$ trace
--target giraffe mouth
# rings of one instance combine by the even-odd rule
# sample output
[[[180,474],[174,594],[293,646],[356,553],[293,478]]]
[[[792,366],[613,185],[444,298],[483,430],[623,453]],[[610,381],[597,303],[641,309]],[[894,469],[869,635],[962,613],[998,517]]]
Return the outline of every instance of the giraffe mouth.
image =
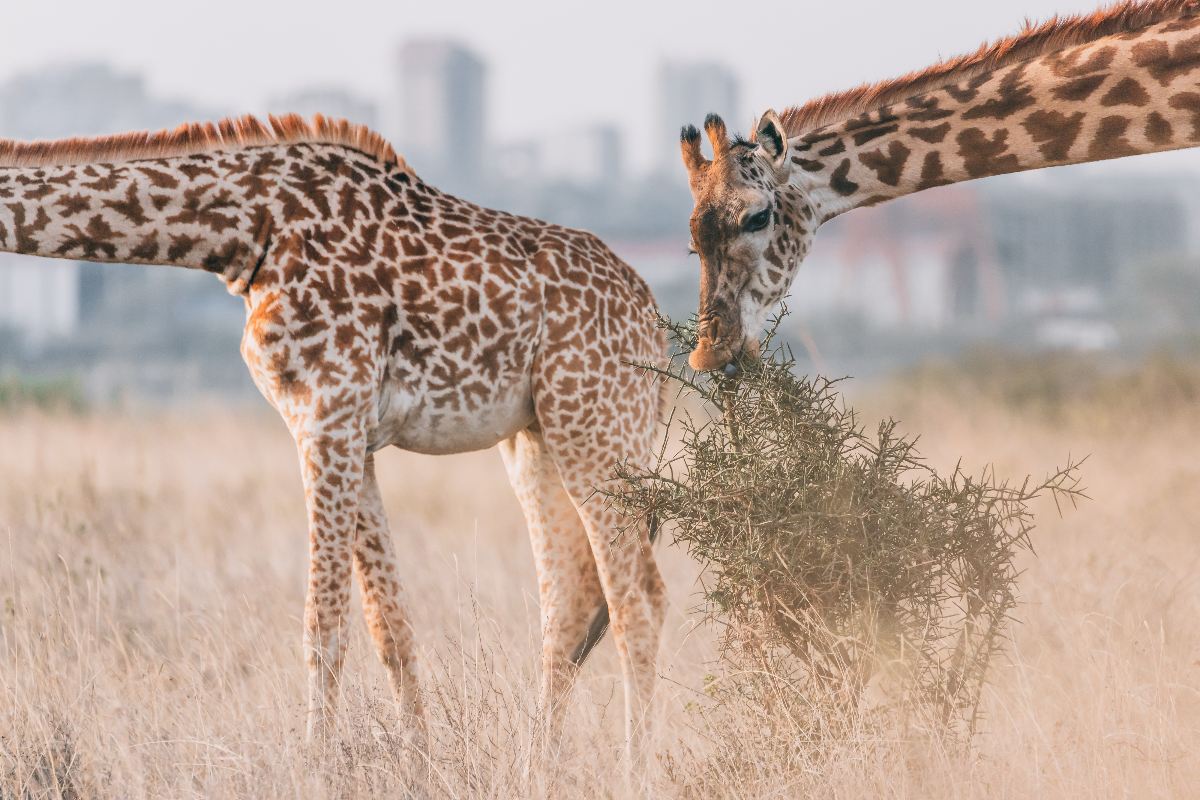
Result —
[[[713,371],[721,369],[733,359],[734,355],[726,342],[716,342],[707,338],[700,338],[695,348],[689,357],[689,365],[696,371]]]
[[[735,342],[740,352],[741,339],[736,330],[736,326],[722,324],[722,320],[714,315],[701,325],[697,345],[689,357],[689,366],[698,371],[713,371],[722,369],[734,359],[738,353],[734,348]],[[728,336],[726,331],[733,334]]]

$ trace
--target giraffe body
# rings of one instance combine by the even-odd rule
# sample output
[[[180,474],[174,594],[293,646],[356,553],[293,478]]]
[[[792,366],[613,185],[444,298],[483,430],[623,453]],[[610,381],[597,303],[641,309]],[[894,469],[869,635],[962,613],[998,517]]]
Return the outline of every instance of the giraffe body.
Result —
[[[453,453],[501,444],[501,453],[530,525],[543,619],[543,707],[556,723],[575,668],[570,658],[601,603],[608,607],[625,678],[627,739],[636,751],[646,720],[665,599],[644,526],[620,546],[611,541],[624,520],[591,493],[606,484],[617,461],[649,463],[660,407],[659,388],[629,364],[663,359],[666,345],[654,322],[654,300],[644,282],[593,235],[479,207],[440,192],[420,181],[377,136],[346,124],[283,118],[268,129],[249,118],[167,134],[36,144],[0,143],[0,249],[45,256],[183,266],[213,271],[246,302],[247,318],[241,351],[259,390],[281,414],[296,442],[308,509],[310,568],[304,627],[309,676],[309,732],[323,738],[332,718],[343,657],[352,575],[357,575],[369,630],[414,737],[423,738],[423,703],[418,690],[416,648],[402,599],[400,558],[391,543],[371,454],[389,445],[426,453]]]
[[[789,289],[820,225],[842,213],[927,189],[987,176],[1196,146],[1200,139],[1200,4],[1196,0],[1124,2],[1092,15],[1050,21],[963,57],[947,60],[908,76],[831,95],[779,114],[769,110],[757,123],[753,141],[729,140],[722,120],[711,116],[704,125],[715,150],[711,162],[701,154],[699,131],[689,126],[682,133],[682,151],[696,205],[691,218],[693,247],[701,257],[700,342],[690,361],[698,369],[720,369],[745,350],[753,350],[766,315]]]

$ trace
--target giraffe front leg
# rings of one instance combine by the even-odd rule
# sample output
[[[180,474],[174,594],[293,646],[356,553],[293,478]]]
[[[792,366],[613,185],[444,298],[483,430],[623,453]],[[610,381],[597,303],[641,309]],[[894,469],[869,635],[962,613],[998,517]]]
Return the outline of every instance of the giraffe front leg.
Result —
[[[357,524],[365,454],[365,438],[356,419],[340,425],[318,424],[305,426],[296,433],[302,471],[309,522],[310,558],[304,625],[304,644],[309,676],[309,696],[307,734],[310,742],[323,743],[332,727],[345,648],[347,610],[349,605],[353,546]]]
[[[423,752],[427,745],[426,724],[422,700],[419,691],[417,661],[413,633],[406,613],[395,551],[376,477],[373,456],[366,457],[359,507],[357,534],[354,545],[354,564],[361,588],[364,616],[379,657],[388,673],[390,686],[403,718],[405,737]]]

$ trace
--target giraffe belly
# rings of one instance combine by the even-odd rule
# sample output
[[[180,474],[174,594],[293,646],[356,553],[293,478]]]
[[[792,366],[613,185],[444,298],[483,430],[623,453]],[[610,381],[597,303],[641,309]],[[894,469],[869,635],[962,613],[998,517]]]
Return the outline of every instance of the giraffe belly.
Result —
[[[414,452],[429,454],[448,454],[487,449],[533,424],[535,419],[531,393],[528,386],[497,386],[489,395],[470,407],[437,407],[430,399],[409,391],[399,390],[392,393],[381,404],[379,423],[369,434],[369,447],[374,451],[390,445]]]

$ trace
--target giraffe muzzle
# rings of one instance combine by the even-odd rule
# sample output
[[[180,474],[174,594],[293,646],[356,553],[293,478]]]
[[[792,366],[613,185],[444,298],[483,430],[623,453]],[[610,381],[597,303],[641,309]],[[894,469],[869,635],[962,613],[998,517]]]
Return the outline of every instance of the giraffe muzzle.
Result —
[[[698,342],[696,349],[689,355],[689,366],[698,371],[712,371],[721,369],[733,359],[733,354],[730,348],[724,343],[714,344],[711,339],[701,338]]]
[[[731,337],[723,335],[725,331],[732,330],[733,326],[723,325],[721,320],[714,316],[701,325],[697,345],[689,357],[689,366],[698,371],[713,371],[722,369],[733,360],[736,354],[730,342],[741,337]]]

